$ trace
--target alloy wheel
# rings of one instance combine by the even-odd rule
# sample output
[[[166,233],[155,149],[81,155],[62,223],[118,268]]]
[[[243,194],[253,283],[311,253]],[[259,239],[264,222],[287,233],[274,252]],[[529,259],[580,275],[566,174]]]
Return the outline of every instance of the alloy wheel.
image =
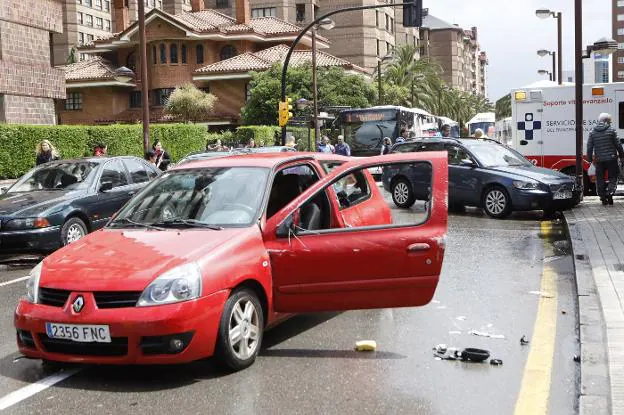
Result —
[[[245,360],[254,355],[259,344],[261,330],[258,312],[252,301],[247,298],[241,298],[233,308],[230,316],[228,333],[230,346],[232,352],[238,359]]]
[[[80,225],[75,223],[71,225],[67,231],[66,237],[67,243],[68,244],[70,244],[76,241],[85,236],[85,232],[84,230]]]
[[[396,201],[400,204],[406,204],[409,198],[409,189],[406,183],[401,181],[396,184],[394,188],[394,197]]]
[[[485,204],[486,208],[491,214],[496,215],[501,215],[505,210],[507,206],[507,197],[502,191],[497,189],[492,189],[494,190],[489,191],[486,197]]]

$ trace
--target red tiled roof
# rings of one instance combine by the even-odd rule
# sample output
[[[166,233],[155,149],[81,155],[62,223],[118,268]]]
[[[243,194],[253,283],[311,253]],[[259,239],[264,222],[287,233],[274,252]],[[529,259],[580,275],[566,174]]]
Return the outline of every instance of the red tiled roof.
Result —
[[[200,32],[213,31],[224,26],[231,26],[235,23],[234,19],[224,14],[211,10],[205,10],[198,12],[187,12],[175,15],[175,19],[185,24],[190,28]]]
[[[58,67],[65,71],[65,75],[66,81],[100,80],[105,80],[114,79],[116,75],[116,68],[108,61],[99,56],[97,56],[90,59],[75,63]]]

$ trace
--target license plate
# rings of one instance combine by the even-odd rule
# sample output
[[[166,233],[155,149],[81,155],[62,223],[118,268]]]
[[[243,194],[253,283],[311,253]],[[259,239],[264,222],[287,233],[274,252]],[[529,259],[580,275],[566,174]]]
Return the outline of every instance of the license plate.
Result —
[[[110,343],[111,339],[109,327],[108,325],[78,325],[55,323],[46,322],[46,333],[49,338],[64,339],[79,342],[93,342]]]
[[[553,198],[555,200],[567,199],[571,199],[572,197],[572,192],[570,191],[562,191],[554,193]]]

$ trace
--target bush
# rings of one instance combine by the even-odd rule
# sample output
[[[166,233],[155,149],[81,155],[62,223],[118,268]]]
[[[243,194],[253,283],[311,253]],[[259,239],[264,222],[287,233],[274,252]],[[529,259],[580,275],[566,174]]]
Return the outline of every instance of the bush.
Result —
[[[107,145],[109,155],[128,155],[143,156],[142,128],[141,124],[129,125],[89,126],[48,126],[14,125],[0,124],[0,179],[19,177],[35,166],[35,150],[37,143],[45,139],[50,140],[60,153],[61,158],[67,159],[91,155],[95,146],[99,144]],[[206,129],[204,125],[184,124],[155,124],[150,127],[150,137],[152,142],[157,138],[163,142],[163,146],[171,156],[173,160],[177,160],[190,152],[204,150],[206,143]]]
[[[282,130],[276,126],[242,126],[237,128],[234,134],[234,142],[231,146],[245,146],[253,138],[257,146],[271,146],[276,145],[276,136]]]

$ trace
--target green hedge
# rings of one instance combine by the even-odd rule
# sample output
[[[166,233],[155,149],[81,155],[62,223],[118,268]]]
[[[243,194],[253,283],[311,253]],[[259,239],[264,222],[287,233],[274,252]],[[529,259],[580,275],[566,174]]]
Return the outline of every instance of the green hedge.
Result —
[[[67,159],[91,155],[95,146],[99,144],[108,145],[108,155],[130,155],[143,156],[142,128],[141,124],[129,125],[89,126],[48,126],[14,125],[0,124],[0,179],[13,178],[18,178],[34,166],[36,157],[35,153],[36,145],[42,140],[46,139],[52,142],[59,152],[62,158]],[[166,151],[169,152],[174,161],[179,159],[190,152],[204,150],[207,136],[206,127],[202,125],[188,124],[156,124],[150,126],[150,137],[152,142],[156,137],[161,140]]]

